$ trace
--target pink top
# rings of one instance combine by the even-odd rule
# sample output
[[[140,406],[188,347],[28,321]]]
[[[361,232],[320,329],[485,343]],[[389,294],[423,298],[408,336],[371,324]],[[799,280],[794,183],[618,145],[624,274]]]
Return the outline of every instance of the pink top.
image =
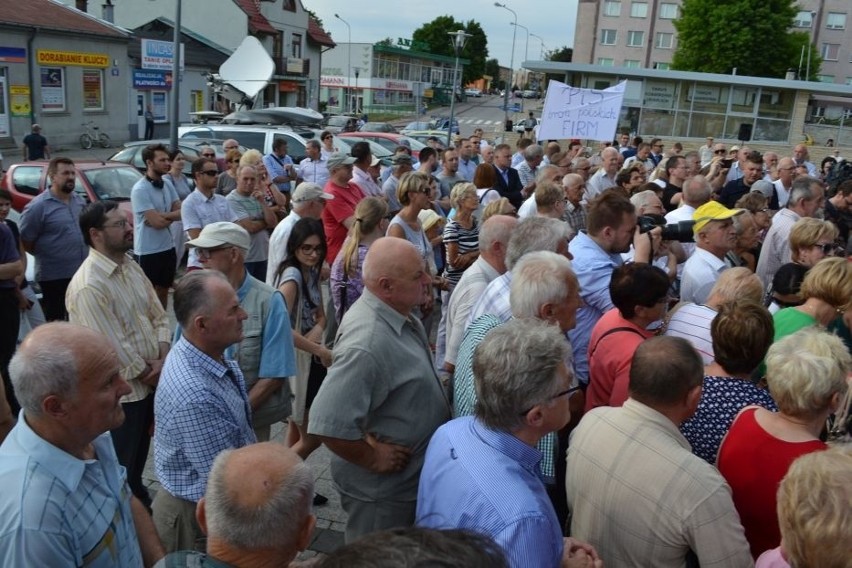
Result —
[[[768,550],[762,554],[757,560],[754,568],[791,568],[788,562],[786,561],[780,548],[780,547]]]
[[[730,485],[735,506],[740,516],[754,558],[765,551],[779,546],[781,538],[776,509],[776,495],[780,482],[795,459],[807,453],[827,449],[826,444],[818,440],[802,442],[789,442],[778,439],[766,432],[755,420],[756,407],[746,407],[734,421],[719,449],[717,465],[720,472]]]

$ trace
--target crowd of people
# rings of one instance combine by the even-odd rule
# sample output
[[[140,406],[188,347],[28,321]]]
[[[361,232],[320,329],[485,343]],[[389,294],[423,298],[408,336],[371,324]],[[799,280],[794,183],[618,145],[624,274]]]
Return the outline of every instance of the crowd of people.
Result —
[[[308,157],[295,164],[280,139],[267,156],[226,140],[224,161],[205,148],[184,177],[184,155],[158,144],[144,148],[145,176],[132,188],[130,212],[111,200],[86,203],[74,192],[75,164],[65,157],[50,160],[49,187],[24,207],[19,226],[6,219],[12,197],[0,189],[0,363],[5,399],[0,402],[0,561],[9,566],[285,566],[308,546],[316,525],[312,507],[324,505],[305,460],[322,444],[331,452],[331,474],[346,516],[343,548],[312,561],[318,566],[509,566],[516,567],[847,566],[852,523],[849,432],[852,302],[852,180],[835,180],[831,166],[809,163],[806,146],[796,146],[789,157],[706,141],[697,152],[623,134],[594,153],[577,142],[490,144],[479,130],[447,149],[398,147],[384,170],[365,141],[340,154],[328,132],[308,144]],[[158,489],[152,498],[141,478],[152,445]],[[35,257],[40,303],[24,276],[27,251]],[[287,427],[282,442],[271,441],[276,423]]]

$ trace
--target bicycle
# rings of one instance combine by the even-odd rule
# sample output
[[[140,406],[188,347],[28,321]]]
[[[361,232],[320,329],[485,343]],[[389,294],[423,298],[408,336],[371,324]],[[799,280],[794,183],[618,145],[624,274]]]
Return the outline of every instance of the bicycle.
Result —
[[[85,132],[79,137],[79,141],[82,148],[87,150],[92,148],[96,141],[102,148],[109,148],[111,143],[110,137],[105,132],[99,132],[99,126],[94,125],[93,121],[89,121],[88,123],[81,123],[85,128]]]

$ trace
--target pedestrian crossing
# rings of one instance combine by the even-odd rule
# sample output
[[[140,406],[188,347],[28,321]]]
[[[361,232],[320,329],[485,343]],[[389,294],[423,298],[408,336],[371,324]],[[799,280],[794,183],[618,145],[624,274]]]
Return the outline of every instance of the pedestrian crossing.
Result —
[[[482,126],[482,127],[502,124],[502,120],[490,120],[470,118],[466,119],[462,118],[457,119],[459,125],[467,125]]]

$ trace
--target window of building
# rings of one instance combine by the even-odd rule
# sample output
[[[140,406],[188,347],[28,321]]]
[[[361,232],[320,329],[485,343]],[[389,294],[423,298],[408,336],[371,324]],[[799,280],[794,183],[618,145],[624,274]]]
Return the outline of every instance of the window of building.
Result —
[[[671,3],[661,3],[659,7],[659,19],[676,19],[678,14],[678,8],[677,4]]]
[[[598,58],[597,64],[600,66],[614,66],[614,60],[611,58]]]
[[[844,121],[849,120],[852,116],[852,109],[848,108],[845,108],[843,114],[843,119]]]
[[[627,68],[640,68],[642,63],[638,60],[624,60],[623,66]]]
[[[672,49],[674,34],[672,33],[658,32],[656,35],[655,47],[661,49]]]
[[[830,61],[837,61],[840,45],[838,44],[822,43],[821,54],[823,60]]]
[[[83,69],[82,75],[83,109],[86,111],[100,111],[104,110],[104,92],[103,71],[99,69]]]
[[[647,18],[648,4],[645,2],[632,2],[631,7],[631,17],[638,18]]]
[[[828,83],[834,83],[834,79],[835,79],[834,75],[820,74],[821,75],[817,75],[817,80],[821,82]]]
[[[291,45],[291,57],[299,59],[303,58],[302,57],[302,34],[292,34]]]
[[[813,17],[811,11],[807,10],[800,10],[796,16],[793,23],[793,26],[799,28],[810,28],[812,25],[812,21]]]
[[[846,14],[844,13],[829,12],[827,16],[826,23],[826,29],[832,29],[843,30],[846,26]]]
[[[614,0],[606,0],[604,3],[604,16],[615,17],[620,16],[621,12],[621,2]]]
[[[654,69],[663,70],[669,70],[670,68],[670,63],[660,62],[655,62],[654,65]]]
[[[287,11],[295,12],[296,10],[295,1],[297,0],[283,0],[282,3],[282,8]]]
[[[40,67],[40,75],[41,109],[45,112],[61,112],[66,110],[65,77],[65,69],[61,67]]]
[[[615,45],[617,40],[617,30],[611,29],[601,29],[601,45]]]
[[[632,47],[644,47],[644,31],[628,31],[627,40],[627,46]]]

